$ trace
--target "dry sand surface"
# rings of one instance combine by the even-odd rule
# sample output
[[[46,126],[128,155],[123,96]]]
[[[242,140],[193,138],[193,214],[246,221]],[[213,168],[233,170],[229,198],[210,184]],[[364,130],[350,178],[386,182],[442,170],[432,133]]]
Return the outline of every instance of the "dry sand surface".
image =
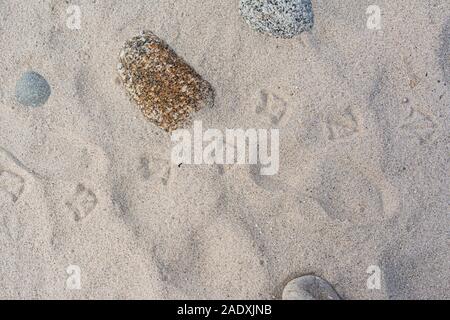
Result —
[[[299,275],[313,274],[328,280],[343,299],[449,299],[450,275],[449,233],[450,165],[450,2],[446,0],[313,0],[314,28],[290,39],[280,39],[252,30],[240,16],[238,0],[81,0],[74,2],[81,9],[81,29],[67,27],[69,1],[49,0],[0,0],[0,108],[0,298],[79,299],[111,298],[200,299],[280,299],[284,285]],[[126,94],[117,72],[118,55],[125,42],[143,30],[152,30],[215,89],[215,104],[196,113],[205,128],[278,128],[280,133],[280,169],[274,176],[261,176],[256,165],[176,165],[171,162],[171,135],[149,122]],[[15,84],[26,70],[33,70],[45,77],[51,88],[51,96],[42,107],[25,107],[15,97]],[[382,30],[368,29],[366,9],[376,1],[382,12]],[[369,266],[379,266],[382,273],[381,289],[369,290],[366,285]],[[74,290],[67,284],[69,266],[79,266],[81,290]]]

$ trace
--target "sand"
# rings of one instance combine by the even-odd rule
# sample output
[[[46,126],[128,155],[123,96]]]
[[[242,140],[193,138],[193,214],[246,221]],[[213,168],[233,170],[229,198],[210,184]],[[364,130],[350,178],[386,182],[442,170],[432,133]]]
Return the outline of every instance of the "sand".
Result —
[[[381,30],[368,29],[366,11],[373,1],[349,0],[313,1],[314,29],[291,39],[278,39],[251,29],[239,14],[239,0],[146,0],[76,1],[81,11],[80,30],[66,20],[75,13],[64,0],[20,1],[4,0],[0,2],[1,75],[0,80],[0,299],[139,299],[280,299],[285,285],[295,277],[312,274],[328,280],[342,299],[449,299],[450,272],[449,261],[450,41],[450,3],[445,0],[417,0],[377,1],[382,13]],[[280,170],[275,176],[261,176],[256,165],[177,165],[170,162],[171,136],[145,119],[136,105],[129,100],[117,74],[118,55],[125,41],[139,34],[140,30],[152,30],[215,89],[215,105],[196,114],[206,128],[278,128],[280,132]],[[50,83],[51,95],[45,105],[35,108],[23,106],[15,98],[16,83],[28,69],[39,73]],[[380,289],[367,288],[369,266],[378,266],[382,276]],[[79,283],[67,273],[68,267],[73,276],[80,272]]]

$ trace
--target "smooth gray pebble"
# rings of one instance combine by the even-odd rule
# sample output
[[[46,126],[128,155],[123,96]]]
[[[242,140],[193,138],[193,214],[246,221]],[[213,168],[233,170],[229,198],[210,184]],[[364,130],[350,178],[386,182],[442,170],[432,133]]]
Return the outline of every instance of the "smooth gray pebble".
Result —
[[[21,78],[17,81],[15,91],[15,95],[18,102],[25,106],[36,107],[44,105],[47,101],[50,96],[51,92],[50,86],[45,78],[38,73],[33,71],[28,71],[23,74]]]

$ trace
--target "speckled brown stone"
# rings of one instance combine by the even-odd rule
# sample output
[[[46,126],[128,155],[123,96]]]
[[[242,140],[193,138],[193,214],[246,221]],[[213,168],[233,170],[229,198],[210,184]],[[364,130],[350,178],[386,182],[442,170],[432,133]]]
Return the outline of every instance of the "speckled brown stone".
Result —
[[[194,112],[204,107],[212,106],[214,98],[214,92],[209,83],[204,80],[162,40],[150,31],[144,31],[139,35],[126,42],[120,54],[118,67],[118,71],[124,85],[131,98],[135,101],[146,118],[168,132],[184,127],[189,123]]]

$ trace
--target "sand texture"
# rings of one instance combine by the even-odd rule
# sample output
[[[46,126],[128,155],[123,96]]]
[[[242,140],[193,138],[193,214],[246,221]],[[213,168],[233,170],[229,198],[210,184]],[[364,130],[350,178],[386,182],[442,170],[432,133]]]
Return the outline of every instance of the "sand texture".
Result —
[[[450,184],[450,2],[446,0],[377,0],[382,13],[381,30],[368,29],[366,10],[374,1],[352,0],[313,0],[314,28],[286,40],[253,30],[240,14],[239,0],[77,0],[81,16],[79,30],[68,17],[75,13],[64,0],[0,0],[0,109],[0,298],[5,299],[281,299],[284,286],[299,275],[315,275],[327,280],[342,299],[450,299],[450,223],[449,214]],[[171,162],[171,135],[146,119],[135,102],[131,101],[117,70],[121,48],[143,30],[151,30],[214,90],[214,104],[193,114],[193,119],[203,121],[203,128],[278,128],[280,133],[279,174],[263,177],[257,165],[178,165]],[[16,98],[16,82],[31,69],[47,80],[52,94],[38,98],[39,107],[22,105]],[[382,275],[381,288],[372,290],[367,287],[369,266],[379,266]],[[81,277],[80,288],[74,289],[67,280],[78,266]]]

